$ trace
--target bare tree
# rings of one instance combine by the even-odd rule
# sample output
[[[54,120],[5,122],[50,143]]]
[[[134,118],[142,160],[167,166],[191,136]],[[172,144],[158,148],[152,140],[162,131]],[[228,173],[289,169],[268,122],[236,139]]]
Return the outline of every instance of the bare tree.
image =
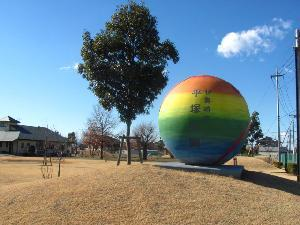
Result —
[[[140,137],[141,139],[141,143],[143,150],[143,159],[146,160],[147,160],[147,150],[149,146],[149,144],[154,142],[157,138],[158,136],[154,125],[150,122],[148,123],[142,123],[135,127],[134,131],[134,135]]]
[[[85,145],[87,145],[90,151],[90,155],[93,156],[95,152],[100,146],[100,141],[99,141],[101,138],[99,134],[94,128],[89,126],[86,131],[83,131],[82,138],[82,143]]]
[[[100,105],[98,105],[94,107],[94,109],[91,118],[88,119],[88,129],[86,133],[85,133],[87,137],[86,139],[89,144],[92,145],[94,150],[97,150],[100,146],[100,158],[103,159],[103,151],[105,146],[108,145],[111,139],[107,137],[114,135],[113,134],[113,130],[116,126],[117,124],[117,120],[113,116],[111,111],[107,111],[103,109]]]

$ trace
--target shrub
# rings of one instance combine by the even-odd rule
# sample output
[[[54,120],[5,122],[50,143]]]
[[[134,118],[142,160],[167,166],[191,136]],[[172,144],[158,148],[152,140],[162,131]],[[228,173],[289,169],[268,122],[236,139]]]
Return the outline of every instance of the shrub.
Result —
[[[240,152],[241,155],[247,155],[248,152],[246,148],[246,145],[243,145]]]
[[[283,167],[283,163],[281,162],[274,161],[273,164],[275,167],[282,168]]]
[[[297,173],[297,164],[295,163],[288,163],[286,168],[286,172],[288,173],[295,174]]]

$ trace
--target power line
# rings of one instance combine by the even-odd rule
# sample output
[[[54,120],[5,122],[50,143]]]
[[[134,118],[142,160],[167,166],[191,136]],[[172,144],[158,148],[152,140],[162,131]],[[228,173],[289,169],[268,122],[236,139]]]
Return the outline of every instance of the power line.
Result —
[[[295,111],[294,107],[292,105],[286,88],[284,89],[287,95],[287,97],[283,94],[282,87],[286,87],[284,85],[280,86],[278,83],[278,91],[276,85],[274,82],[274,80],[272,80],[273,85],[273,89],[274,88],[276,92],[279,92],[279,97],[282,97],[280,98],[279,99],[279,103],[283,110],[286,116],[287,115],[291,113],[291,112]],[[285,99],[288,98],[288,100]]]
[[[286,70],[291,69],[294,64],[294,60],[290,60],[292,61],[290,62],[285,66],[281,69],[283,70]]]
[[[288,133],[291,128],[292,124],[292,121],[291,121],[287,130],[285,133],[285,135],[282,142],[283,144],[285,142],[285,138],[286,138]]]
[[[279,70],[279,73],[282,73],[284,69],[285,68],[289,66],[290,64],[294,62],[293,58],[294,54],[293,51],[291,54],[285,62],[284,65],[283,63]],[[285,65],[289,64],[288,65],[288,66]]]
[[[287,97],[287,101],[291,109],[294,110],[295,106],[291,103],[290,95],[289,97],[288,91],[286,86],[284,86],[284,89]]]
[[[272,133],[276,133],[277,135],[278,131],[272,131],[273,128],[276,123],[275,122],[277,118],[275,118],[277,117],[273,118],[272,122],[265,133],[265,136],[272,135]],[[290,116],[290,114],[286,114],[282,116],[281,115],[281,119],[285,118],[289,116]],[[284,123],[281,122],[281,125],[282,123],[284,127],[286,127]]]
[[[278,84],[278,88],[277,85],[277,83],[276,85],[272,79],[273,85],[273,87],[277,93],[277,101],[280,105],[285,113],[285,114],[289,114],[289,113],[286,109],[287,107],[282,97],[281,99],[280,96],[283,96],[281,90],[279,86],[279,82]]]
[[[292,103],[288,90],[290,87],[290,83],[295,81],[295,76],[293,76],[288,80],[284,79],[283,81],[283,85],[281,85],[280,89],[282,90],[280,90],[282,97],[282,98],[289,112],[290,111],[291,111],[295,109],[295,104],[292,104]]]
[[[276,120],[276,118],[274,118],[271,124],[267,130],[265,136],[266,136],[271,133],[270,131],[273,127],[275,123],[274,123]]]
[[[293,109],[293,107],[291,107],[287,104],[286,97],[283,93],[282,89],[280,88],[279,87],[279,92],[281,96],[280,101],[281,106],[282,106],[284,111],[286,112],[284,113],[290,113]]]
[[[271,83],[270,82],[268,88],[266,88],[264,93],[260,99],[259,98],[259,102],[258,100],[256,106],[254,109],[258,109],[262,103],[264,99],[268,93],[271,89],[270,86],[273,84]]]

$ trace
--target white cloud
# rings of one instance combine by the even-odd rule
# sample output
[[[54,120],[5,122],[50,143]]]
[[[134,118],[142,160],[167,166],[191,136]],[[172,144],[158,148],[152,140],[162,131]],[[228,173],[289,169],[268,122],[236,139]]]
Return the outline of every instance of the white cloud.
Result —
[[[217,48],[217,52],[224,57],[227,58],[239,55],[244,56],[256,55],[260,52],[270,52],[275,48],[274,40],[279,38],[279,40],[283,39],[287,32],[291,27],[291,21],[284,20],[280,18],[273,18],[271,25],[267,25],[257,26],[253,28],[248,30],[244,30],[237,32],[231,32],[226,34]]]
[[[77,71],[78,69],[79,63],[74,63],[73,65],[63,66],[59,68],[59,70],[66,71],[70,70],[74,70]]]

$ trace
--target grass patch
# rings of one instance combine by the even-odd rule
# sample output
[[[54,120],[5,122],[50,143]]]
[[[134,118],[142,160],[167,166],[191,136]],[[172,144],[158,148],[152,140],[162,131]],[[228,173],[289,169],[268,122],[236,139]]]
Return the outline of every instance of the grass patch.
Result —
[[[298,167],[296,163],[288,163],[286,168],[286,172],[292,174],[296,175],[297,173],[297,171]]]
[[[115,161],[108,161],[73,158],[65,158],[66,164],[62,164],[62,177],[44,180],[40,173],[40,167],[28,159],[27,163],[20,163],[16,161],[9,163],[3,163],[4,158],[0,158],[0,209],[1,213],[0,224],[128,224],[133,225],[156,224],[289,224],[298,224],[300,215],[300,195],[285,191],[281,181],[282,190],[260,185],[247,181],[218,176],[199,173],[178,171],[158,168],[153,166],[149,163],[141,164],[134,161],[130,167],[124,163],[117,167]],[[248,171],[255,170],[260,171],[278,170],[273,166],[253,157],[238,157],[238,165],[244,165]],[[292,188],[298,190],[300,186],[293,183]],[[250,179],[257,180],[255,172]],[[52,166],[57,170],[57,165],[55,161]],[[271,182],[262,177],[268,184]]]

